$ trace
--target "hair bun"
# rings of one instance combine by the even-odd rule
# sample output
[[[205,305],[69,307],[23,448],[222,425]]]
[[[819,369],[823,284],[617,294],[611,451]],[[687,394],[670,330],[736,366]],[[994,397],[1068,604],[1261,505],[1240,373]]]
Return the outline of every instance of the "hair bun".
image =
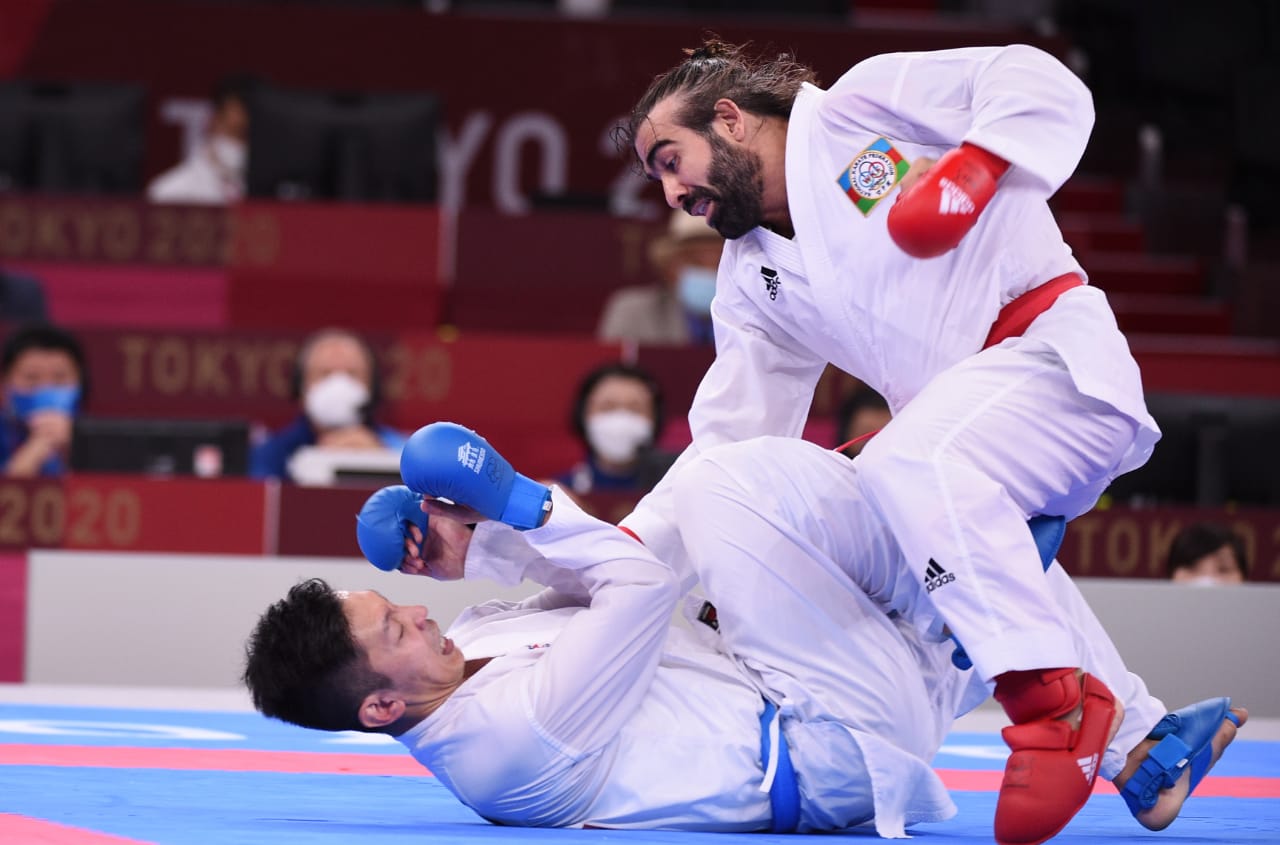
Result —
[[[708,37],[700,47],[689,49],[685,51],[691,61],[710,60],[725,60],[734,58],[739,52],[740,48],[714,37]]]

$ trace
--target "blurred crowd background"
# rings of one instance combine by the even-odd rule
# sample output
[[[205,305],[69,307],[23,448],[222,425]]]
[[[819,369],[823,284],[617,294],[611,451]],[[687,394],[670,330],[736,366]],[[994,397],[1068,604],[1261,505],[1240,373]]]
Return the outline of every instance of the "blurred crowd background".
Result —
[[[856,61],[879,52],[1029,42],[1060,56],[1093,90],[1098,121],[1080,169],[1051,203],[1093,283],[1107,291],[1137,356],[1164,438],[1148,467],[1116,481],[1102,505],[1135,513],[1162,578],[1166,550],[1234,550],[1241,578],[1280,580],[1280,39],[1280,5],[1264,0],[1147,3],[1140,0],[527,0],[15,0],[0,7],[0,312],[5,413],[0,449],[8,485],[102,472],[156,479],[248,477],[298,485],[368,489],[396,479],[396,454],[405,434],[437,418],[475,427],[527,473],[559,481],[606,517],[620,517],[689,440],[685,411],[713,352],[707,316],[721,241],[698,221],[672,214],[612,140],[612,128],[651,79],[709,32],[765,50],[791,50],[830,83]],[[804,436],[833,447],[884,423],[884,405],[854,379],[831,370],[821,383]],[[1197,542],[1176,544],[1174,534],[1198,526]]]

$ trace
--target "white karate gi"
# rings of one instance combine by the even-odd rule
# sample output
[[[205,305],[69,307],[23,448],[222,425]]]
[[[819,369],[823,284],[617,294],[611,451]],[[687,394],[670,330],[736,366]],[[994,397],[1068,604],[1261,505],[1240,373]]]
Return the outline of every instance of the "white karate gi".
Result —
[[[859,462],[867,495],[922,581],[931,559],[955,577],[929,595],[986,679],[1008,670],[1081,666],[1083,658],[1058,613],[1025,524],[1031,514],[1077,515],[1087,510],[1115,476],[1145,463],[1160,432],[1145,408],[1139,371],[1101,291],[1087,286],[1067,291],[1020,336],[980,352],[1000,308],[1026,291],[1067,272],[1082,275],[1045,202],[1069,176],[1083,152],[1094,117],[1088,91],[1062,64],[1036,48],[1017,46],[878,56],[856,65],[827,92],[806,83],[793,106],[786,139],[787,198],[796,236],[792,241],[760,227],[725,246],[713,306],[717,356],[698,389],[690,414],[693,444],[664,480],[623,523],[663,557],[678,539],[669,479],[700,450],[765,434],[800,436],[818,378],[828,361],[863,380],[887,398],[896,418],[865,447]],[[896,188],[864,215],[837,181],[855,159],[881,137],[906,160],[937,156],[967,140],[1013,163],[990,204],[956,249],[936,259],[916,260],[894,246],[884,225]],[[923,610],[916,620],[925,630],[938,625]]]
[[[525,576],[555,587],[522,602],[489,602],[465,611],[448,633],[467,658],[494,658],[426,719],[398,738],[461,799],[487,819],[511,824],[736,831],[769,829],[771,813],[760,755],[762,695],[779,704],[801,796],[800,830],[836,829],[873,820],[882,836],[902,836],[906,825],[949,818],[955,808],[929,763],[957,715],[981,701],[988,692],[975,676],[950,666],[951,642],[926,642],[906,620],[920,588],[910,576],[885,577],[904,568],[900,553],[864,503],[850,461],[804,441],[784,439],[729,446],[703,457],[676,483],[685,540],[707,593],[717,604],[720,634],[694,623],[692,631],[669,625],[680,579],[619,530],[586,515],[556,489],[554,514],[546,527],[521,533],[491,522],[477,527],[466,562],[467,575],[512,583]],[[1059,612],[1077,625],[1080,649],[1106,666],[1102,676],[1125,701],[1150,699],[1137,681],[1131,682],[1101,629],[1062,573]],[[1153,700],[1143,734],[1165,710]]]

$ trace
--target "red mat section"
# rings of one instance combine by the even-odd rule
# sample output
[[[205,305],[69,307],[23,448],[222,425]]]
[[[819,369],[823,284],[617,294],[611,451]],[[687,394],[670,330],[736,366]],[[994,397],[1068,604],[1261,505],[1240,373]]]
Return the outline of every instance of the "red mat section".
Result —
[[[17,815],[0,813],[0,842],[28,845],[149,845],[141,840],[126,838]]]
[[[0,765],[19,765],[80,767],[295,773],[325,773],[367,775],[430,775],[427,770],[407,755],[201,749],[31,745],[0,745]]]

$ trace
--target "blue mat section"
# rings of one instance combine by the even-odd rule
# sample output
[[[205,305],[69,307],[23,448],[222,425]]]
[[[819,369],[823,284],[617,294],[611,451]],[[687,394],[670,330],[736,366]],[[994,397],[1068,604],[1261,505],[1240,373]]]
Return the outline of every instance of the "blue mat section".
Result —
[[[432,778],[184,772],[91,769],[73,770],[21,766],[0,768],[0,810],[165,845],[255,845],[259,843],[367,843],[374,845],[417,842],[558,842],[677,843],[762,843],[797,839],[765,834],[706,834],[641,831],[589,831],[514,829],[488,825],[462,806]],[[1174,826],[1159,834],[1143,830],[1128,814],[1118,796],[1097,796],[1053,842],[1078,845],[1119,842],[1220,843],[1275,843],[1280,840],[1280,801],[1258,799],[1194,798]],[[917,827],[912,836],[925,843],[990,843],[995,793],[955,793],[960,814],[948,822]],[[838,836],[877,840],[869,831],[850,831]]]
[[[595,843],[725,845],[800,841],[793,837],[765,834],[726,834],[518,829],[491,826],[459,804],[432,776],[383,776],[187,771],[0,765],[0,813],[13,813],[160,845],[243,845],[295,843],[379,845],[463,842],[508,843]],[[266,720],[256,714],[0,705],[0,744],[33,744],[405,754],[393,741],[309,731]],[[1131,818],[1118,795],[1097,795],[1053,842],[1057,845],[1132,843],[1275,845],[1280,842],[1280,799],[1250,799],[1195,796],[1172,827],[1159,833],[1144,830]],[[914,828],[914,840],[931,845],[990,844],[995,792],[954,792],[960,814],[950,821]],[[1000,770],[1006,752],[997,734],[958,733],[951,736],[935,764],[946,769]],[[1237,740],[1213,774],[1280,778],[1280,743]],[[879,841],[872,831],[862,830],[829,835],[859,841]]]
[[[389,738],[357,733],[339,734],[309,730],[265,718],[255,713],[109,709],[105,708],[0,704],[0,743],[145,747],[149,748],[186,747],[265,750],[404,754],[403,746]]]

